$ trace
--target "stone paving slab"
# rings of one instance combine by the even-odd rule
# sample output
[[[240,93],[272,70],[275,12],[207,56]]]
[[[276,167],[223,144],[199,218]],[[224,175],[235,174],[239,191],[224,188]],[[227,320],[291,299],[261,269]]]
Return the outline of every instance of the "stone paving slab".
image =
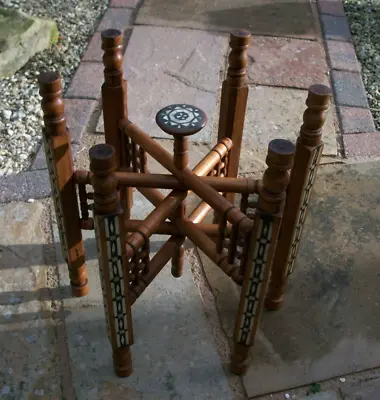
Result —
[[[372,379],[367,381],[366,381],[340,388],[340,391],[344,399],[345,400],[378,400],[380,397],[380,379]]]
[[[310,207],[296,268],[289,281],[283,310],[264,313],[255,345],[252,350],[249,370],[243,379],[248,397],[289,389],[379,366],[380,356],[380,328],[378,316],[380,301],[377,281],[380,252],[378,241],[380,233],[379,184],[380,162],[338,166],[326,166],[320,169]],[[229,304],[224,316],[224,309],[219,309],[224,329],[229,335],[233,328],[234,310],[238,303],[238,298],[226,283],[230,279],[226,276],[213,281],[219,284],[212,288],[214,293],[219,293],[217,304]]]
[[[225,31],[229,32],[235,29],[247,29],[254,34],[261,35],[283,36],[305,38],[314,40],[318,37],[312,11],[309,0],[293,0],[291,4],[286,0],[236,0],[232,2],[228,0],[215,0],[211,2],[200,0],[188,0],[180,2],[173,0],[145,0],[136,19],[136,24],[166,26],[216,31]]]
[[[216,97],[219,86],[219,76],[223,52],[227,45],[227,38],[213,33],[190,30],[143,26],[135,26],[124,59],[124,72],[128,82],[128,106],[130,119],[137,124],[146,132],[156,138],[169,138],[169,136],[160,130],[155,122],[155,115],[161,108],[174,103],[185,103],[194,105],[204,110],[209,118],[208,125],[199,133],[188,138],[193,141],[208,143],[210,142],[213,119],[216,108]],[[104,132],[103,116],[100,116],[97,132]]]
[[[97,270],[96,249],[93,232],[88,232],[85,240],[87,263],[90,279],[90,299],[64,299],[65,309],[70,310],[66,318],[66,323],[74,383],[77,399],[119,399],[121,394],[129,399],[203,399],[219,397],[232,400],[232,393],[221,365],[220,360],[190,269],[190,264],[186,261],[184,274],[179,280],[170,276],[170,265],[166,266],[133,307],[133,318],[135,342],[131,349],[135,374],[126,379],[117,378],[113,372],[111,350],[106,331],[99,279]],[[140,194],[135,195],[133,214],[135,218],[142,218],[153,208]],[[60,283],[63,288],[68,288],[68,276],[65,265],[61,264],[60,269],[62,279]],[[152,242],[152,251],[157,250],[167,237],[155,235]],[[59,247],[57,252],[62,263]]]
[[[275,37],[258,37],[254,36],[248,51],[249,63],[247,76],[249,83],[254,83],[262,85],[281,86],[308,89],[310,85],[318,83],[330,85],[327,74],[328,69],[324,50],[322,45],[318,42]]]
[[[248,168],[253,171],[257,165],[254,160],[260,160],[263,165],[265,161],[266,153],[269,141],[276,138],[284,138],[295,142],[302,124],[302,119],[303,113],[306,108],[305,103],[307,96],[307,90],[302,90],[259,86],[254,87],[250,87],[244,131],[242,153],[243,157],[250,157],[253,166]],[[323,155],[336,156],[336,142],[335,131],[333,121],[332,106],[330,108],[323,133],[325,145]]]
[[[323,392],[308,396],[301,399],[299,400],[340,400],[336,392],[329,391],[327,392]]]
[[[27,171],[16,174],[12,174],[2,177],[1,182],[0,203],[5,203],[13,201],[27,201],[29,198],[40,199],[44,198],[50,195],[51,191],[50,186],[50,182],[47,170],[43,170]]]
[[[23,203],[13,203],[0,206],[0,372],[0,398],[5,400],[18,399],[55,399],[62,398],[62,383],[57,365],[60,359],[57,336],[50,296],[45,289],[48,287],[44,254],[46,239],[42,221],[44,209],[42,203],[36,202],[31,204]]]
[[[351,159],[357,159],[361,160],[375,157],[379,157],[380,151],[380,132],[370,132],[372,133],[349,134],[343,136],[343,143],[344,147],[345,155]]]

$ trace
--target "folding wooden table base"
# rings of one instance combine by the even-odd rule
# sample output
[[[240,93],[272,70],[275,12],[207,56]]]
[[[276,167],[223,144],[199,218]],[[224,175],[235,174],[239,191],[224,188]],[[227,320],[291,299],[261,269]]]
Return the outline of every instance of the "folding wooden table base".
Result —
[[[269,143],[266,161],[267,167],[261,179],[238,178],[239,163],[248,91],[246,72],[250,34],[242,30],[231,34],[228,72],[222,88],[217,145],[191,170],[188,166],[188,137],[204,127],[208,119],[203,111],[189,104],[175,104],[158,111],[156,121],[162,130],[174,137],[174,155],[170,154],[130,120],[127,111],[127,86],[122,69],[122,32],[113,29],[102,32],[104,79],[102,88],[105,134],[105,143],[94,146],[89,151],[90,171],[74,170],[69,130],[66,126],[60,76],[54,72],[41,73],[39,80],[45,126],[43,136],[62,251],[68,265],[73,295],[85,296],[89,291],[81,229],[95,229],[106,321],[116,374],[123,377],[132,374],[132,367],[130,347],[133,343],[131,307],[170,259],[173,277],[181,277],[184,263],[184,242],[187,237],[241,288],[240,303],[236,319],[230,369],[239,375],[246,370],[249,349],[253,344],[264,304],[269,309],[278,309],[282,303],[287,277],[293,270],[307,209],[323,146],[321,134],[331,91],[324,85],[310,86],[300,133],[295,146],[288,140],[276,139]],[[156,207],[144,220],[131,220],[134,187]],[[150,236],[157,233],[169,236],[168,240],[154,256],[150,256]],[[171,173],[154,175],[147,170],[147,153]],[[191,190],[203,200],[189,216],[186,212],[185,200]],[[210,210],[215,211],[213,224],[201,223]],[[158,189],[172,189],[165,197]],[[241,196],[240,206],[236,205],[235,194]],[[87,191],[89,184],[93,191]]]

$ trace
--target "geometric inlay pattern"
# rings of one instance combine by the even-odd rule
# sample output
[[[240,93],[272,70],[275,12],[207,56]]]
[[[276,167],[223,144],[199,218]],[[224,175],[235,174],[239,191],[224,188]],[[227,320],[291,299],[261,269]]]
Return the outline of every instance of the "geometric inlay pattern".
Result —
[[[288,262],[287,269],[287,274],[290,275],[293,271],[297,253],[301,237],[303,227],[310,198],[314,181],[315,180],[318,163],[323,147],[323,145],[319,145],[315,150],[309,166],[309,173],[308,178],[305,185],[303,189],[303,197],[299,211],[296,219],[297,223],[296,227],[293,234],[291,249]]]
[[[65,231],[63,214],[60,193],[58,187],[56,165],[53,161],[51,146],[45,133],[41,136],[43,137],[44,146],[49,174],[51,187],[52,196],[55,210],[57,223],[60,239],[62,255],[68,264],[69,268],[71,267],[70,262],[67,245]]]
[[[243,312],[237,343],[248,345],[250,340],[258,305],[260,294],[262,287],[269,250],[272,238],[273,220],[271,216],[261,216],[257,236],[254,240],[255,240],[255,246],[251,272],[244,301]]]
[[[112,301],[116,336],[117,343],[117,347],[123,347],[129,345],[128,332],[127,305],[126,300],[127,295],[124,291],[125,284],[123,267],[122,252],[119,223],[119,219],[117,215],[109,215],[104,217],[107,250],[108,270],[109,275]]]
[[[103,302],[105,317],[108,336],[111,342],[110,325],[109,316],[108,312],[107,297],[107,292],[106,287],[103,267],[102,262],[98,262],[100,280],[101,284],[101,288],[103,296]],[[99,261],[103,259],[101,252],[101,239],[100,232],[99,223],[103,223],[103,218],[96,215],[94,217],[94,226],[96,242],[97,257]]]
[[[207,124],[207,118],[204,112],[200,109],[191,105],[183,104],[173,104],[175,105],[170,105],[160,110],[156,116],[156,121],[159,127],[166,132],[171,134],[175,133],[180,134],[187,135],[195,133],[202,129]]]

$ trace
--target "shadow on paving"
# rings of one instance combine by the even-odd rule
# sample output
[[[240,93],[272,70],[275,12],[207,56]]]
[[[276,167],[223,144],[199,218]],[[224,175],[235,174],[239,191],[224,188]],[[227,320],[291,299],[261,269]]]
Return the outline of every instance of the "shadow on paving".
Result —
[[[232,2],[228,0],[218,0],[209,2],[202,0],[187,0],[180,3],[176,0],[146,0],[139,12],[137,19],[137,24],[145,24],[219,31],[230,31],[236,29],[246,29],[255,34],[262,34],[278,36],[303,37],[316,38],[316,29],[310,2],[306,0],[291,1],[251,0],[239,0]]]
[[[255,345],[251,352],[250,366],[244,382],[249,397],[305,385],[314,382],[379,366],[380,361],[380,272],[379,268],[380,258],[380,162],[339,167],[333,166],[321,168],[317,179],[306,222],[299,255],[294,273],[290,276],[283,307],[280,311],[264,313]],[[231,335],[233,316],[238,299],[232,302],[225,279],[223,286],[217,287],[219,308],[226,331]],[[223,313],[222,305],[230,304],[227,313]]]

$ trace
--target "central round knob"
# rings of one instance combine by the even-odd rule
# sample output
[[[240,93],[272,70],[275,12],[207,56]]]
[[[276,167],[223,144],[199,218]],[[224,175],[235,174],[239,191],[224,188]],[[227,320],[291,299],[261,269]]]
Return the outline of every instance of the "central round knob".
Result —
[[[200,109],[191,105],[183,104],[173,104],[161,109],[156,116],[156,122],[161,129],[165,132],[172,135],[186,136],[194,134],[201,130],[207,124],[207,118],[205,113]]]

